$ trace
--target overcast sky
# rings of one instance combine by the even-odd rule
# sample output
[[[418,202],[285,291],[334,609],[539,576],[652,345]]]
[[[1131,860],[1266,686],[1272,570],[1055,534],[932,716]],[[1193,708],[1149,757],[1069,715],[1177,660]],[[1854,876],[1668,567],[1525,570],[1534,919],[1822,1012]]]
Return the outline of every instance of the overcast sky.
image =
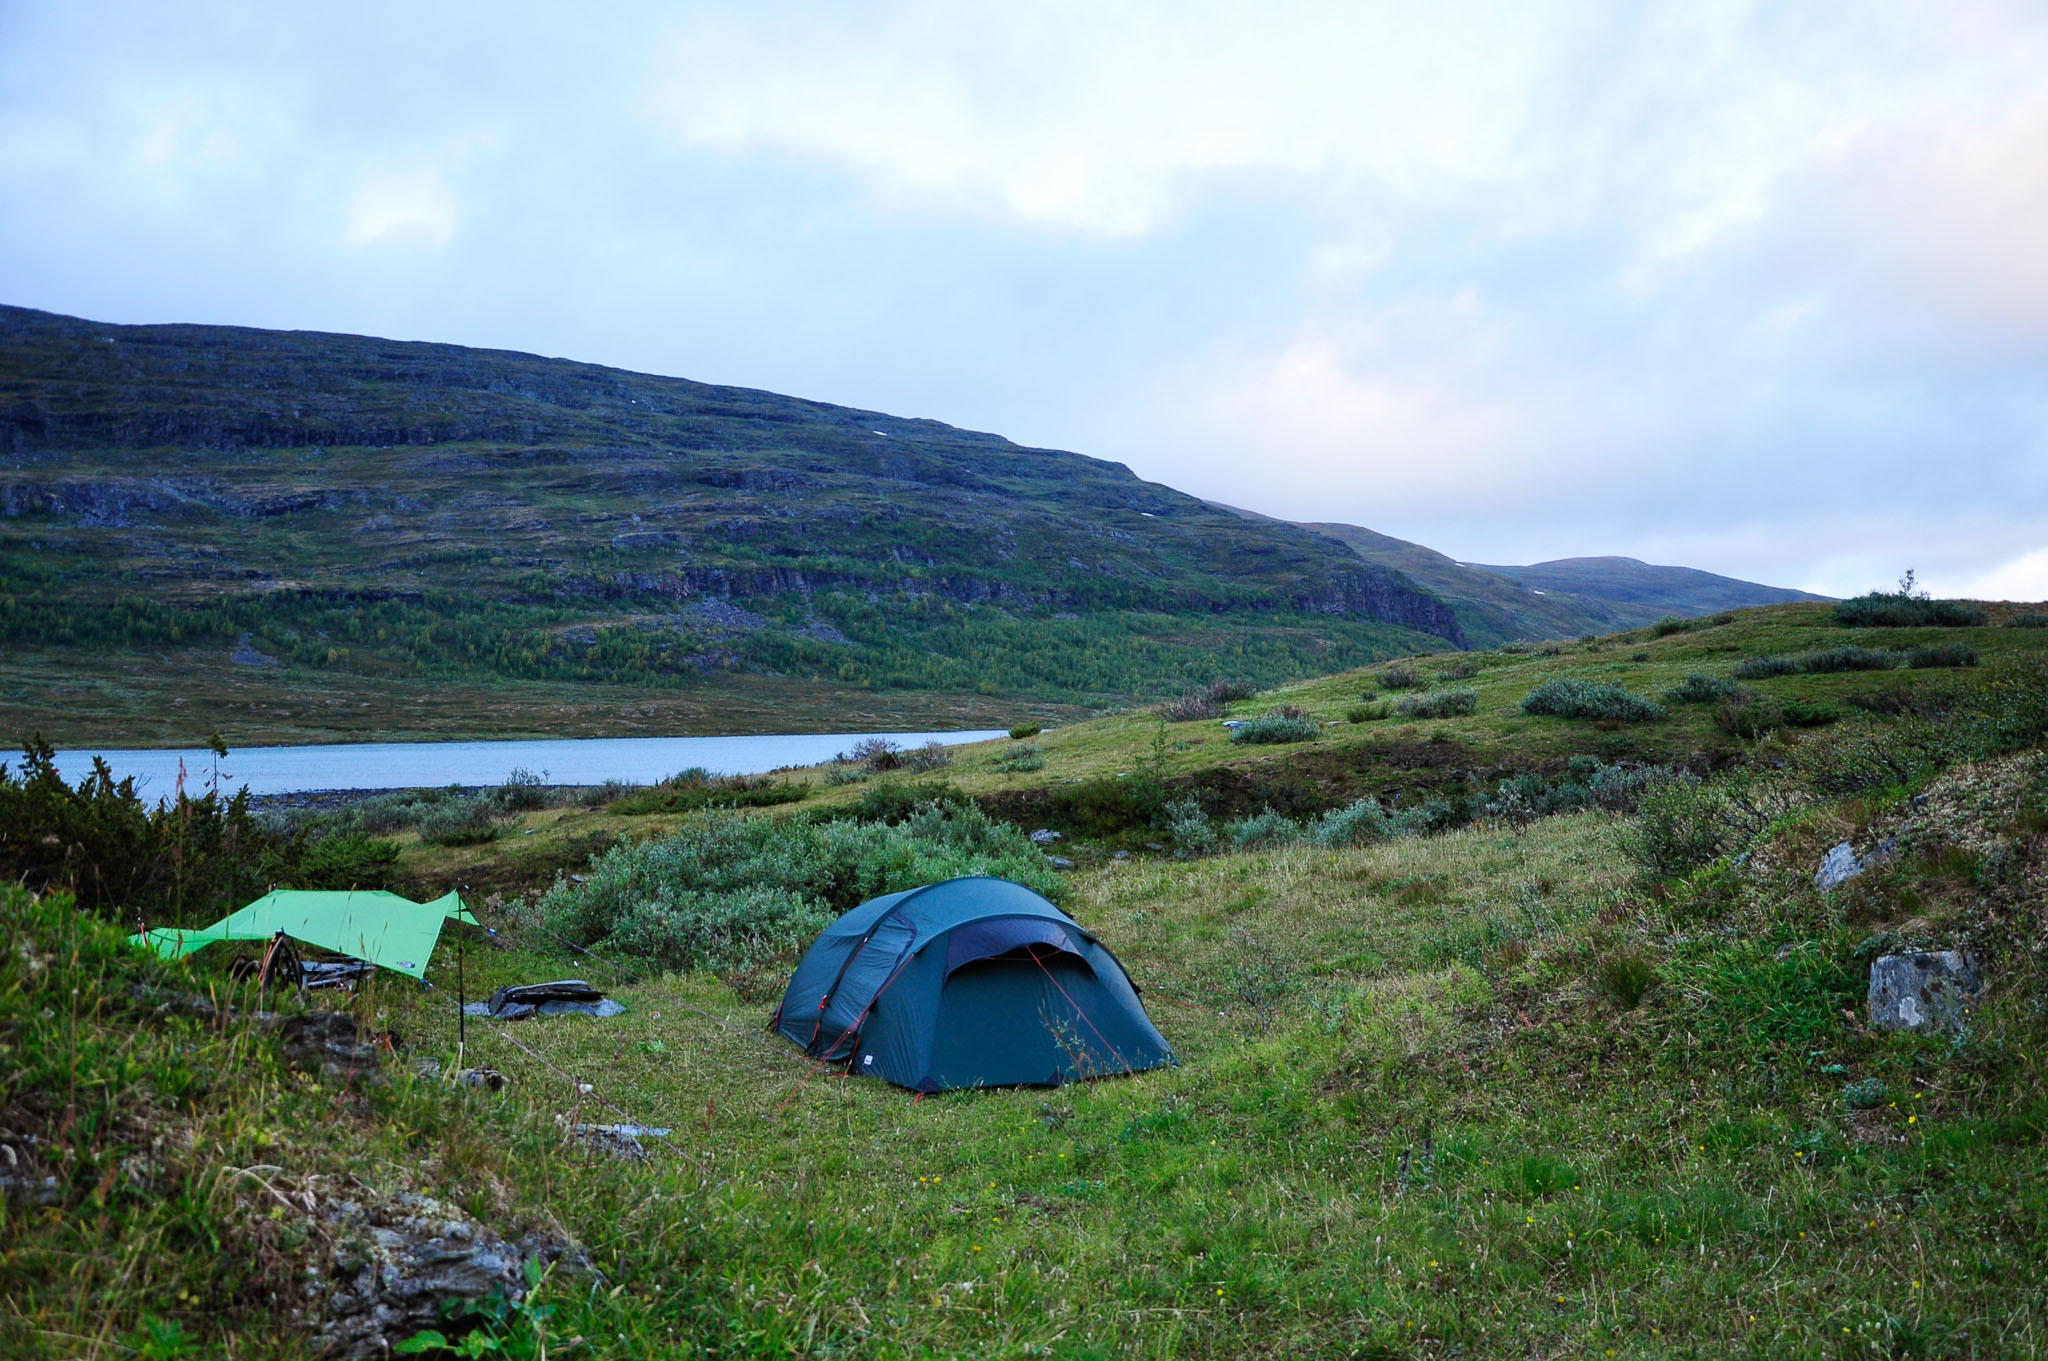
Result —
[[[1280,516],[1359,523],[1483,563],[1617,552],[1838,594],[1887,583],[1909,565],[1937,590],[2029,599],[2048,597],[2048,11],[2040,0],[1419,4],[876,3],[686,5],[0,3],[0,300],[112,321],[198,321],[343,331],[528,350],[922,416],[1126,462],[1143,477]]]

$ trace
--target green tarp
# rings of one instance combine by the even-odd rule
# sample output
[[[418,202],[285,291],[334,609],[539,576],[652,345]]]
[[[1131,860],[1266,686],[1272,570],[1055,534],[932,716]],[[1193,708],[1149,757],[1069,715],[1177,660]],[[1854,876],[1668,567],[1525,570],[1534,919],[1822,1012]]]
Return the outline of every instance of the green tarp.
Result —
[[[208,927],[192,929],[158,928],[130,938],[133,943],[152,948],[165,958],[180,958],[214,942],[229,940],[267,940],[280,932],[294,939],[357,958],[421,979],[444,922],[451,918],[478,925],[455,891],[424,905],[385,891],[329,891],[275,890]]]

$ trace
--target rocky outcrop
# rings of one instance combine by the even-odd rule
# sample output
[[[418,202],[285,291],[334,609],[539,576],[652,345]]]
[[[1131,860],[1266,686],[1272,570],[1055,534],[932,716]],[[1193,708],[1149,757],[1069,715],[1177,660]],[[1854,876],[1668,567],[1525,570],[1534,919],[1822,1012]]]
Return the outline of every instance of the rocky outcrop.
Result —
[[[1961,950],[1915,951],[1881,956],[1872,962],[1867,1000],[1871,1022],[1877,1028],[1939,1034],[1960,1034],[1966,1027],[1970,1009],[1983,991],[1983,980],[1973,961]]]
[[[344,1358],[382,1357],[426,1328],[459,1334],[461,1304],[481,1302],[496,1293],[515,1308],[527,1296],[529,1263],[582,1267],[582,1255],[570,1244],[540,1233],[507,1240],[446,1203],[426,1195],[402,1193],[317,1202],[309,1221],[329,1248],[325,1262],[307,1266],[301,1317],[322,1354]]]

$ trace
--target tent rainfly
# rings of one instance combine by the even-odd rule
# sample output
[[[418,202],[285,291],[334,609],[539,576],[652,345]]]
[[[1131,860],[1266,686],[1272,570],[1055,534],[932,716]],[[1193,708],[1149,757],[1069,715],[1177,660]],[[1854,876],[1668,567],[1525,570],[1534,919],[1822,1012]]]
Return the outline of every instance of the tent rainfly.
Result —
[[[1046,899],[1017,883],[989,877],[966,877],[873,899],[838,918],[813,944],[796,969],[770,1027],[814,1057],[924,1093],[976,1086],[1057,1085],[1076,1079],[1151,1069],[1177,1062],[1169,1046],[1147,1017],[1128,976],[1110,950]]]
[[[348,955],[421,979],[445,921],[452,919],[480,926],[455,891],[424,905],[385,891],[331,891],[275,890],[208,927],[195,929],[156,928],[130,938],[132,943],[154,949],[165,958],[182,958],[217,940],[268,940],[280,932],[299,941]]]

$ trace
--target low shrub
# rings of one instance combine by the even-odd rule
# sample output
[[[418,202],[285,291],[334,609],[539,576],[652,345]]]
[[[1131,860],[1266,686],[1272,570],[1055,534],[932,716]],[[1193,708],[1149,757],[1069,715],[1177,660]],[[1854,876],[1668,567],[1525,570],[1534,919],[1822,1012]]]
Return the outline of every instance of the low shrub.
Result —
[[[1263,849],[1293,843],[1303,838],[1302,824],[1268,807],[1257,814],[1234,820],[1227,825],[1225,834],[1234,848],[1241,850]]]
[[[1203,812],[1198,801],[1191,795],[1165,805],[1162,811],[1166,830],[1172,843],[1174,859],[1187,860],[1212,853],[1220,846],[1220,839],[1212,822]]]
[[[1290,717],[1283,714],[1275,713],[1247,720],[1231,731],[1231,739],[1234,743],[1249,744],[1280,744],[1314,740],[1322,729],[1317,721],[1303,717]]]
[[[1745,740],[1754,740],[1781,729],[1785,724],[1784,709],[1775,699],[1747,691],[1742,692],[1719,703],[1714,716],[1716,725],[1729,734]]]
[[[1034,743],[1004,749],[991,765],[993,769],[1008,773],[1027,773],[1043,769],[1045,762],[1039,748]]]
[[[735,808],[776,806],[800,801],[809,795],[809,785],[759,776],[714,777],[699,768],[682,772],[659,784],[629,791],[612,800],[607,810],[617,815],[641,815],[688,812],[709,808]]]
[[[580,805],[587,808],[603,807],[632,790],[633,786],[626,782],[615,779],[608,779],[600,784],[582,787],[575,792],[575,801]]]
[[[1914,594],[1905,588],[1897,592],[1873,592],[1863,596],[1837,602],[1833,609],[1834,620],[1844,627],[1963,627],[1982,626],[1987,620],[1981,606],[1962,600],[1937,600]]]
[[[2007,619],[2005,626],[2010,628],[2029,629],[2048,628],[2048,615],[2032,611],[2015,614]]]
[[[321,839],[308,847],[294,876],[295,886],[314,890],[380,890],[390,888],[397,875],[399,848],[395,841],[367,837],[355,832],[341,832]]]
[[[497,812],[506,813],[535,810],[546,806],[549,801],[545,771],[537,773],[524,768],[516,768],[509,773],[503,784],[483,791],[479,797]]]
[[[1897,669],[1905,659],[1901,653],[1853,646],[1844,646],[1804,655],[1798,659],[1798,669],[1805,674],[1826,674]]]
[[[1745,659],[1733,668],[1733,677],[1738,680],[1756,680],[1796,674],[1802,669],[1797,659],[1780,656],[1758,656]]]
[[[1564,771],[1552,777],[1529,771],[1501,780],[1481,806],[1486,814],[1519,823],[1543,816],[1590,808],[1626,813],[1634,812],[1644,792],[1661,780],[1672,778],[1672,772],[1662,766],[1607,764],[1591,755],[1572,756]]]
[[[1257,688],[1248,681],[1228,679],[1212,681],[1204,693],[1211,701],[1224,704],[1252,699],[1258,694]]]
[[[1427,693],[1404,696],[1396,706],[1398,713],[1407,717],[1431,719],[1472,715],[1476,711],[1477,695],[1473,688],[1459,686]]]
[[[1854,694],[1847,697],[1847,702],[1854,707],[1886,717],[1920,715],[1929,703],[1928,696],[1920,689],[1904,682],[1893,682],[1878,689]]]
[[[1042,725],[1034,723],[1026,723],[1012,727],[1009,731],[1009,737],[1014,740],[1022,740],[1037,736],[1043,732]]]
[[[962,875],[987,874],[1017,881],[1057,901],[1067,891],[1038,849],[1015,827],[992,821],[971,803],[926,803],[895,824],[844,818],[813,822],[713,811],[672,836],[616,846],[593,861],[583,885],[558,879],[539,904],[547,927],[581,946],[635,955],[670,969],[743,969],[792,957],[838,914],[875,896]]]
[[[865,782],[872,777],[863,767],[836,761],[825,768],[825,780],[828,787],[838,787]]]
[[[1219,719],[1227,713],[1227,705],[1211,698],[1204,692],[1190,692],[1159,706],[1154,712],[1166,722],[1188,722]]]
[[[1521,710],[1531,715],[1630,722],[1662,719],[1666,713],[1662,707],[1615,684],[1574,678],[1556,678],[1539,686],[1521,701]]]
[[[1346,721],[1355,724],[1380,720],[1390,717],[1395,712],[1391,702],[1384,700],[1377,700],[1350,706],[1345,713]]]
[[[1936,646],[1911,648],[1906,654],[1907,666],[1912,669],[1925,669],[1955,667],[1972,667],[1978,665],[1979,658],[1974,649],[1962,644],[1948,644]]]
[[[1479,673],[1480,668],[1476,660],[1464,658],[1438,669],[1435,678],[1440,682],[1448,682],[1473,678]]]
[[[1676,704],[1710,703],[1741,698],[1746,692],[1732,680],[1690,673],[1682,683],[1668,688],[1662,694],[1666,702]]]
[[[1325,812],[1306,828],[1307,839],[1322,847],[1338,848],[1364,845],[1387,839],[1395,834],[1395,822],[1375,798],[1363,798],[1343,807]]]
[[[918,747],[902,753],[898,763],[900,768],[911,773],[928,773],[950,766],[953,761],[953,754],[949,747],[935,739]]]
[[[1416,688],[1427,684],[1426,678],[1414,667],[1403,664],[1394,664],[1382,668],[1375,676],[1380,689],[1392,691]]]
[[[1828,725],[1838,721],[1840,715],[1837,709],[1823,702],[1799,698],[1783,700],[1780,709],[1784,723],[1788,726],[1796,728],[1814,728]]]
[[[947,781],[906,782],[899,778],[876,780],[845,815],[858,822],[891,825],[907,822],[925,808],[960,809],[974,805],[971,797]]]
[[[1660,783],[1644,793],[1635,819],[1621,830],[1620,845],[1645,881],[1678,878],[1718,858],[1730,843],[1731,829],[1721,807],[1719,795],[1692,776],[1680,775]]]
[[[882,737],[870,737],[858,742],[848,751],[834,758],[840,764],[861,766],[868,775],[882,774],[896,769],[902,764],[902,752],[897,743]]]
[[[416,825],[420,840],[430,844],[449,846],[479,844],[495,840],[501,830],[492,809],[481,799],[448,800],[433,807],[419,819]]]
[[[1676,633],[1692,631],[1696,626],[1693,621],[1673,615],[1666,615],[1652,622],[1647,629],[1653,638],[1662,638]]]

